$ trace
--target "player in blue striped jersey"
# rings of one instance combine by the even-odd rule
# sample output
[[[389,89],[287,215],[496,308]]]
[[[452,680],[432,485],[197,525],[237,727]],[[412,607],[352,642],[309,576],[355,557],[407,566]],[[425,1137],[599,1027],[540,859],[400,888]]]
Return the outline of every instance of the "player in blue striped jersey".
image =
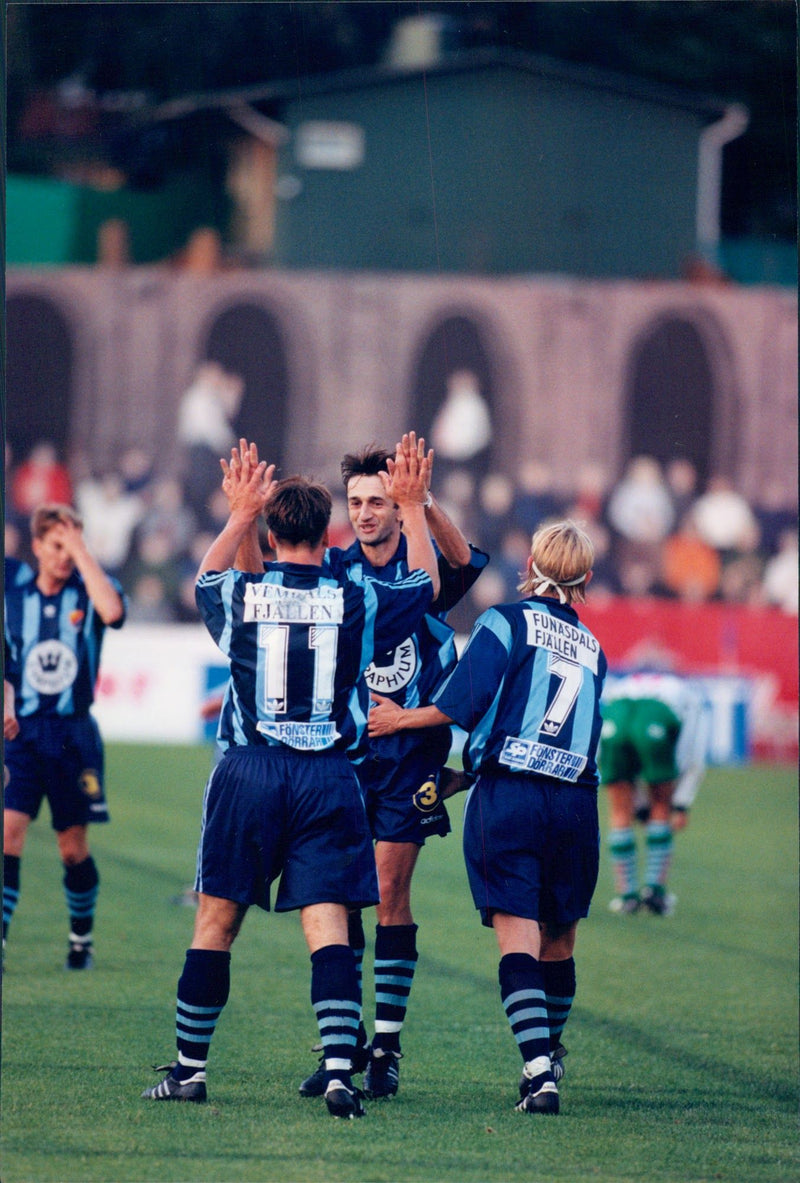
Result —
[[[464,755],[465,770],[475,780],[465,806],[464,851],[473,899],[485,925],[494,927],[501,956],[499,970],[501,997],[524,1064],[517,1109],[530,1113],[558,1113],[559,1101],[556,1079],[563,1075],[561,1036],[575,995],[574,950],[577,922],[587,915],[598,875],[599,837],[596,752],[601,730],[600,700],[607,664],[597,639],[580,622],[571,602],[583,602],[593,559],[592,542],[570,521],[542,527],[533,537],[521,602],[493,607],[479,617],[456,668],[428,708],[403,712],[383,699],[370,713],[369,734],[452,720],[469,733]]]
[[[439,586],[438,572],[423,509],[430,463],[423,446],[410,455],[398,453],[386,476],[386,492],[402,507],[408,533],[409,575],[394,585],[352,581],[339,559],[325,560],[331,499],[327,490],[298,477],[273,483],[273,468],[257,462],[257,450],[243,441],[240,456],[223,465],[231,517],[200,565],[197,602],[209,631],[232,664],[228,700],[220,722],[225,753],[211,774],[205,793],[195,886],[199,901],[193,937],[177,991],[177,1060],[160,1083],[142,1094],[151,1100],[206,1100],[205,1069],[211,1037],[229,993],[231,947],[250,904],[269,910],[271,885],[278,880],[276,911],[299,910],[312,964],[311,996],[325,1053],[325,1100],[333,1116],[359,1117],[364,1109],[349,1077],[361,1016],[360,989],[347,929],[348,908],[374,905],[378,899],[375,863],[363,799],[349,756],[358,750],[366,725],[368,694],[362,675],[376,652],[397,644],[424,614]],[[276,562],[243,562],[259,514],[264,510]],[[236,556],[249,570],[232,569]]]
[[[395,1096],[399,1083],[400,1038],[417,964],[417,929],[411,909],[411,882],[419,853],[428,836],[449,834],[450,824],[439,784],[452,742],[450,728],[445,726],[373,739],[357,770],[364,793],[375,850],[381,898],[376,910],[374,965],[375,989],[374,1034],[370,1044],[365,1027],[360,1030],[355,1062],[358,1070],[366,1069],[365,1090],[371,1098]],[[487,555],[470,545],[429,491],[426,500],[426,521],[434,541],[441,584],[440,594],[416,629],[409,626],[400,644],[377,654],[365,673],[365,686],[406,708],[427,704],[456,663],[454,631],[446,621],[447,612],[463,598],[489,560]],[[351,579],[394,584],[408,573],[407,543],[402,530],[402,514],[387,496],[381,479],[391,455],[382,448],[369,447],[344,457],[341,468],[350,521],[357,539],[346,551],[329,552],[343,561]],[[350,914],[350,938],[360,973],[366,943],[361,912]],[[299,1091],[304,1096],[320,1095],[324,1076],[320,1068],[301,1083]],[[413,433],[401,439],[401,448],[411,450],[418,445]]]
[[[8,773],[4,810],[4,940],[19,897],[20,865],[29,823],[38,816],[43,797],[47,796],[64,871],[63,881],[70,921],[67,969],[85,969],[92,965],[92,931],[100,879],[87,840],[87,823],[109,821],[103,786],[103,748],[97,725],[91,713],[105,627],[120,628],[127,610],[120,585],[102,570],[84,542],[81,520],[69,506],[48,503],[37,508],[31,519],[32,550],[37,563],[36,573],[23,564],[5,582],[5,646],[10,659],[6,673],[14,699],[14,712],[18,730],[4,722],[6,768]]]

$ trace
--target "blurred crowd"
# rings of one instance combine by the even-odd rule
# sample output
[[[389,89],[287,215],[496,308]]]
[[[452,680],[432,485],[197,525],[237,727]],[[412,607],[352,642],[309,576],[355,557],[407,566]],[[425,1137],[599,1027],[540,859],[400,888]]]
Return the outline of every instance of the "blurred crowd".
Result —
[[[714,475],[700,488],[695,467],[681,457],[662,464],[650,456],[633,458],[618,480],[611,480],[602,465],[589,464],[577,469],[573,488],[558,491],[545,461],[529,461],[515,475],[490,471],[477,476],[473,467],[452,462],[436,466],[433,491],[470,540],[489,552],[492,561],[460,608],[453,626],[465,631],[487,605],[517,598],[516,588],[528,554],[532,530],[549,518],[571,516],[583,524],[593,539],[596,552],[592,595],[656,596],[691,602],[721,601],[798,612],[798,511],[779,481],[766,484],[757,502],[750,503],[724,476]],[[198,621],[194,598],[195,573],[202,556],[228,516],[218,461],[235,440],[231,426],[242,394],[239,380],[207,362],[184,397],[184,412],[178,426],[183,463],[178,476],[157,474],[146,454],[134,447],[124,452],[114,470],[96,473],[80,455],[65,465],[51,442],[42,441],[20,459],[6,447],[5,555],[29,558],[28,519],[33,508],[44,500],[72,503],[82,516],[88,544],[105,569],[120,579],[130,599],[130,620],[157,623]],[[342,490],[333,482],[332,543],[345,546],[353,540]],[[208,384],[215,386],[215,400],[206,399]],[[218,416],[220,398],[226,415]]]

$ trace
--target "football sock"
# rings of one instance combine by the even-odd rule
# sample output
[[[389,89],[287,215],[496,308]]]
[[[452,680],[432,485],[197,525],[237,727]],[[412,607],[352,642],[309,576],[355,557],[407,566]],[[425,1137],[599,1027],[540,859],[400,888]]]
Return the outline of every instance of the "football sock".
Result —
[[[94,861],[91,855],[81,862],[64,867],[63,885],[70,919],[71,937],[82,938],[86,944],[92,931],[96,904],[99,888],[99,875]]]
[[[619,895],[624,897],[635,896],[638,891],[638,885],[635,836],[632,827],[613,829],[609,832],[608,841],[616,889]]]
[[[673,844],[673,834],[669,822],[651,821],[646,826],[646,885],[663,889],[666,883],[672,858]]]
[[[19,856],[4,854],[3,859],[4,868],[3,873],[3,928],[2,932],[3,940],[6,938],[9,926],[18,902],[20,890],[20,860]]]
[[[515,1039],[523,1059],[527,1063],[546,1056],[549,1071],[550,1033],[544,987],[544,977],[541,963],[530,954],[514,952],[504,955],[499,962],[499,981],[502,1002]]]
[[[348,945],[329,945],[316,950],[311,956],[311,1001],[317,1020],[325,1058],[326,1084],[335,1077],[348,1083],[361,1017],[360,993],[353,954]]]
[[[354,955],[359,994],[359,999],[363,999],[363,962],[365,951],[365,937],[361,910],[355,910],[348,913],[348,940]],[[369,1041],[363,1021],[359,1023],[358,1040],[358,1047],[365,1047]]]
[[[178,983],[176,1010],[176,1038],[178,1053],[178,1066],[172,1071],[176,1078],[183,1081],[191,1079],[204,1080],[210,1044],[219,1017],[228,999],[230,984],[230,952],[189,948],[187,952],[182,973]]]
[[[400,1033],[406,1014],[407,1006],[418,957],[416,942],[417,924],[410,925],[376,926],[376,935],[374,965],[376,1010],[373,1049],[400,1054]]]
[[[543,980],[550,1035],[550,1051],[555,1050],[561,1041],[561,1036],[570,1013],[576,990],[575,960],[571,957],[561,961],[540,961]]]

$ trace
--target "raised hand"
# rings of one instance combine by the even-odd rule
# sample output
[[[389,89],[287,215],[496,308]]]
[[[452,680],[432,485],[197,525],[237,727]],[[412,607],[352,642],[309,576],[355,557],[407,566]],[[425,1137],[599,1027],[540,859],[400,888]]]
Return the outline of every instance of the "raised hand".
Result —
[[[417,439],[415,432],[404,433],[401,441],[396,446],[395,457],[387,460],[388,474],[380,473],[388,497],[392,498],[398,505],[423,504],[427,501],[434,453],[432,448],[426,452],[424,438]]]
[[[220,460],[223,475],[222,488],[228,501],[230,513],[251,511],[253,518],[262,512],[271,494],[274,483],[275,464],[267,465],[264,461],[259,462],[257,445],[242,438],[238,448],[232,448],[230,461]]]

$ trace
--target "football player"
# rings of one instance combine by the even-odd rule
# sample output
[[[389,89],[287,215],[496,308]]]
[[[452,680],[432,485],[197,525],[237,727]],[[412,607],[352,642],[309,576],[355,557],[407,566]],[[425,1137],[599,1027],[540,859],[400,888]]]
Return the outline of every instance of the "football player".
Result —
[[[104,751],[98,727],[91,713],[105,627],[121,628],[127,607],[120,584],[103,571],[85,544],[80,518],[69,505],[43,504],[34,511],[31,521],[32,550],[38,569],[19,568],[5,586],[5,638],[9,661],[7,673],[13,695],[16,725],[5,724],[7,783],[4,811],[3,943],[19,898],[21,858],[29,825],[38,815],[43,798],[47,797],[64,871],[63,880],[70,926],[66,969],[86,970],[93,962],[93,925],[100,878],[88,845],[87,824],[109,821],[103,781]]]
[[[362,1025],[355,1061],[358,1069],[366,1071],[364,1090],[370,1098],[388,1098],[398,1093],[402,1030],[418,959],[417,930],[411,907],[411,881],[421,848],[431,835],[444,836],[451,830],[442,788],[452,739],[449,726],[371,738],[366,756],[356,769],[364,792],[375,851],[381,898],[377,906],[374,953],[375,1013],[372,1040]],[[376,654],[364,675],[368,688],[404,708],[427,704],[457,661],[453,630],[446,622],[447,613],[463,598],[488,562],[488,555],[469,544],[428,488],[424,515],[435,545],[441,590],[421,623],[408,629],[400,644]],[[394,584],[409,572],[402,509],[388,497],[382,480],[391,454],[373,447],[345,456],[341,464],[349,518],[357,540],[340,555],[351,578]],[[350,938],[360,974],[366,942],[361,913],[350,914]],[[304,1097],[318,1095],[323,1085],[320,1068],[301,1083],[299,1090]],[[404,437],[399,446],[410,454],[418,445],[413,433]]]
[[[533,536],[520,602],[491,607],[478,618],[456,668],[436,694],[432,706],[405,711],[384,697],[370,713],[369,730],[373,736],[421,726],[456,722],[469,734],[464,754],[465,771],[474,781],[465,805],[464,850],[472,896],[484,925],[494,928],[500,952],[499,977],[501,998],[524,1064],[516,1109],[531,1114],[558,1114],[564,1051],[561,1038],[576,990],[574,950],[578,921],[587,915],[598,874],[599,837],[596,752],[601,728],[600,699],[607,663],[598,641],[580,621],[571,604],[583,601],[592,572],[593,548],[589,537],[570,520],[541,527]]]

